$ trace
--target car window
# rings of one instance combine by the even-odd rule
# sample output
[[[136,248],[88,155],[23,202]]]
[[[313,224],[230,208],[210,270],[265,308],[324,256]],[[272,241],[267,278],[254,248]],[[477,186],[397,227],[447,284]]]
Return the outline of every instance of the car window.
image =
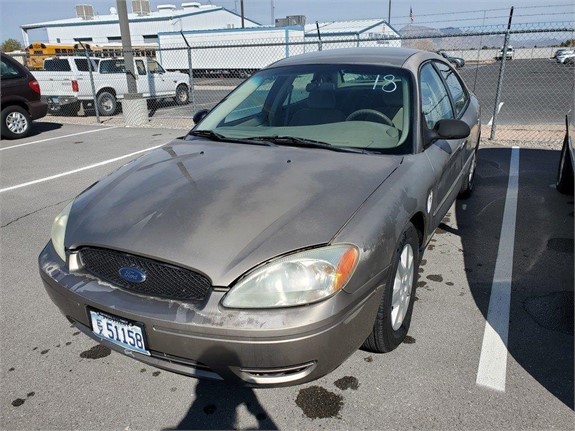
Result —
[[[432,129],[439,120],[454,118],[450,100],[447,90],[440,77],[430,62],[422,67],[420,74],[420,82],[422,110],[428,128]]]
[[[445,63],[435,62],[436,65],[440,71],[446,83],[452,98],[455,106],[456,116],[459,117],[466,105],[468,100],[468,96],[464,88],[457,75],[452,68],[444,64]]]
[[[404,69],[386,66],[326,64],[304,64],[271,68],[256,73],[229,95],[203,119],[197,131],[213,131],[226,138],[272,139],[278,137],[318,141],[336,146],[393,154],[404,154],[413,152],[413,143],[410,138],[413,112],[411,106],[413,91],[411,74]]]
[[[163,73],[165,72],[161,65],[154,60],[148,59],[148,69],[150,72],[151,73]]]
[[[107,60],[100,63],[100,73],[105,74],[121,73],[125,73],[125,66],[123,60]]]
[[[252,94],[252,96],[244,100],[231,111],[225,118],[223,123],[225,124],[238,121],[239,120],[246,120],[254,116],[263,112],[265,100],[274,82],[272,79],[268,79],[261,82]]]
[[[68,59],[57,59],[53,58],[55,59],[49,59],[45,60],[44,65],[44,70],[49,71],[71,71],[71,68]]]
[[[144,63],[142,60],[136,60],[136,65],[137,71],[139,75],[146,75],[146,71]]]
[[[84,72],[88,72],[89,70],[89,64],[87,59],[75,59],[74,61],[78,71]]]
[[[303,74],[296,77],[293,82],[291,91],[284,101],[283,106],[290,105],[299,102],[308,98],[309,94],[306,90],[307,85],[311,83],[313,79],[314,75],[310,73],[306,73],[308,74]]]
[[[3,60],[1,62],[1,79],[11,79],[21,77],[23,76],[22,72],[20,71],[14,66]]]

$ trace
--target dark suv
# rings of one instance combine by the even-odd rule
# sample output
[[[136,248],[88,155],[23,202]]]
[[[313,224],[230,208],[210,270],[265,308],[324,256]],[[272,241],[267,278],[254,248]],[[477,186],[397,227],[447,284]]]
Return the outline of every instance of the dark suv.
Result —
[[[27,136],[31,129],[31,121],[37,119],[44,117],[47,112],[47,103],[40,101],[40,88],[38,83],[31,73],[22,65],[7,55],[1,53],[1,134],[3,138],[13,139]]]

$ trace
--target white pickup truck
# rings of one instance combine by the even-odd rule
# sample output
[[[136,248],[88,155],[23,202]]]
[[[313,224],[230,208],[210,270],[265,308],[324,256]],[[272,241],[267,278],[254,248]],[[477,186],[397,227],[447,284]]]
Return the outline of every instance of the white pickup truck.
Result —
[[[125,65],[123,58],[91,58],[89,63],[87,57],[57,57],[44,60],[44,70],[32,72],[39,83],[42,95],[48,103],[50,112],[55,113],[66,109],[71,112],[77,112],[80,108],[87,109],[94,109],[94,98],[89,73],[89,65],[91,64],[96,97],[96,102],[100,115],[109,116],[117,112],[119,102],[128,91]],[[190,99],[189,86],[189,75],[178,72],[166,72],[160,64],[154,59],[143,57],[134,57],[134,67],[138,93],[142,93],[144,98],[163,98],[174,97],[177,104],[183,105],[189,103]]]

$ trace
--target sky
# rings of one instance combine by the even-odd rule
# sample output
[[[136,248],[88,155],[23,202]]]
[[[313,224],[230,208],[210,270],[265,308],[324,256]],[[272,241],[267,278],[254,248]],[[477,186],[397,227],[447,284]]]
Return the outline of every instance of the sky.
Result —
[[[262,24],[270,25],[272,16],[271,4],[275,5],[274,18],[280,18],[289,15],[305,15],[308,22],[376,18],[387,19],[389,3],[391,1],[391,25],[398,29],[410,23],[410,7],[413,15],[413,24],[431,27],[473,27],[482,25],[484,16],[486,25],[500,25],[506,23],[510,7],[515,6],[514,23],[575,21],[575,2],[571,0],[548,0],[546,4],[541,0],[400,0],[272,0],[244,0],[245,16]],[[109,14],[109,7],[116,7],[116,0],[0,0],[0,15],[1,19],[0,34],[1,40],[13,38],[21,41],[20,25],[60,19],[75,17],[74,4],[91,4],[98,14]],[[195,0],[201,2],[222,6],[233,11],[240,11],[240,0]],[[174,4],[179,7],[181,3],[189,0],[150,0],[154,11],[158,4]],[[127,10],[131,10],[129,1]]]

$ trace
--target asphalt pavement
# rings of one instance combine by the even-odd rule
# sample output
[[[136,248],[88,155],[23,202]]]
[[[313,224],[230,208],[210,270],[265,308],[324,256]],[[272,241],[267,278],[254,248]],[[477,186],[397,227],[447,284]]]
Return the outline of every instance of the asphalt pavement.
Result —
[[[518,150],[518,185],[515,218],[505,217],[512,149],[500,146],[481,146],[474,195],[453,205],[425,253],[420,272],[413,317],[408,339],[393,352],[381,355],[358,350],[334,372],[314,382],[296,387],[254,390],[180,376],[145,365],[100,346],[71,326],[46,295],[38,274],[37,257],[49,238],[53,219],[69,200],[100,178],[145,151],[180,136],[179,130],[115,128],[60,125],[46,121],[37,123],[42,133],[19,141],[0,141],[0,428],[5,429],[337,429],[573,429],[573,349],[573,197],[561,195],[553,187],[560,152],[530,148]],[[477,384],[480,357],[491,354],[483,349],[496,268],[502,261],[501,240],[513,231],[510,292],[510,311],[507,321],[508,338],[506,355],[494,365],[504,372],[502,391]]]

